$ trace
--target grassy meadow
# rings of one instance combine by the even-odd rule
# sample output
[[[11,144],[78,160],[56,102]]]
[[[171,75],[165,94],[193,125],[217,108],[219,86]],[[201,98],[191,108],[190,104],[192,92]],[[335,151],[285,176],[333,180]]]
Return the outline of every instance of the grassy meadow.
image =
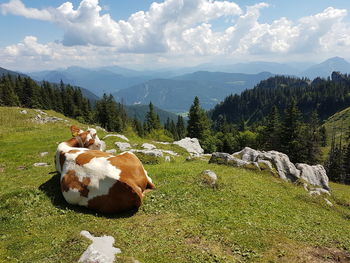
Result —
[[[65,263],[76,262],[89,244],[88,240],[80,236],[80,231],[86,230],[96,236],[103,235],[111,235],[116,239],[115,246],[121,249],[122,253],[117,255],[116,262],[132,262],[134,258],[143,263],[196,262],[344,262],[350,251],[350,186],[331,184],[332,196],[327,198],[333,203],[333,207],[328,206],[323,197],[312,197],[300,186],[285,182],[266,173],[216,165],[200,160],[186,161],[187,155],[183,149],[172,145],[156,145],[160,148],[173,150],[181,154],[168,163],[161,160],[156,164],[146,164],[145,167],[158,189],[147,193],[140,211],[108,216],[95,213],[80,207],[68,205],[61,195],[59,184],[59,176],[55,173],[54,158],[57,143],[70,138],[69,126],[74,123],[84,128],[87,127],[52,111],[46,111],[49,115],[61,117],[69,121],[44,124],[35,124],[29,119],[38,114],[31,108],[26,115],[20,113],[21,108],[11,108],[1,107],[0,114],[0,262],[9,263],[15,262],[46,263],[60,262]],[[200,173],[207,169],[213,170],[218,175],[218,188],[214,189],[201,182]],[[153,141],[140,138],[128,130],[125,134],[134,145]],[[116,141],[124,141],[116,137],[106,138],[107,149],[113,148]],[[35,162],[46,162],[50,165],[46,167],[32,167]],[[98,130],[98,134],[101,139],[106,133]],[[50,152],[45,156],[40,158],[40,152]]]

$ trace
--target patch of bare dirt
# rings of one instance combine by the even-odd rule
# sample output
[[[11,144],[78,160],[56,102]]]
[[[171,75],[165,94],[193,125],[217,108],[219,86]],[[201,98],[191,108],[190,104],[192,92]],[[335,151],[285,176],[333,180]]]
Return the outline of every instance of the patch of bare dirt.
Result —
[[[302,253],[297,257],[302,261],[300,262],[317,263],[350,263],[350,253],[346,251],[337,249],[329,248],[317,247],[315,248],[309,248],[303,249]]]

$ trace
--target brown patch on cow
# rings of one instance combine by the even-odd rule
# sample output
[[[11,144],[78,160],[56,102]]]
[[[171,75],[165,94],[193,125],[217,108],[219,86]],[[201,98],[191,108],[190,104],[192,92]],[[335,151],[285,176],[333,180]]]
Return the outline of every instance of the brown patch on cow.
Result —
[[[64,152],[62,150],[59,154],[59,161],[61,169],[62,169],[65,161],[66,161],[66,157]]]
[[[95,140],[94,139],[90,139],[89,141],[84,142],[84,145],[87,149],[91,144],[92,146],[95,142]]]
[[[67,153],[71,153],[72,154],[80,152],[80,150],[71,150]]]
[[[93,209],[99,212],[106,213],[115,213],[139,208],[141,204],[142,198],[142,192],[138,191],[126,183],[120,181],[116,181],[109,190],[108,194],[104,195],[98,196],[88,201],[88,208]]]
[[[141,192],[143,192],[147,189],[154,189],[155,187],[153,183],[149,182],[144,171],[143,166],[141,162],[134,154],[129,153],[125,153],[120,155],[112,157],[108,159],[111,164],[121,170],[120,176],[120,180],[126,183],[134,188],[141,188]]]
[[[93,158],[104,157],[108,157],[112,156],[108,153],[96,150],[88,150],[78,155],[75,161],[76,163],[77,164],[81,166],[90,162]]]
[[[61,188],[62,192],[68,192],[70,188],[71,189],[77,189],[80,193],[80,195],[84,197],[88,197],[88,193],[89,193],[88,187],[90,182],[90,178],[86,177],[84,177],[82,182],[80,182],[78,177],[75,175],[75,171],[71,170],[69,170],[63,177],[61,181]]]

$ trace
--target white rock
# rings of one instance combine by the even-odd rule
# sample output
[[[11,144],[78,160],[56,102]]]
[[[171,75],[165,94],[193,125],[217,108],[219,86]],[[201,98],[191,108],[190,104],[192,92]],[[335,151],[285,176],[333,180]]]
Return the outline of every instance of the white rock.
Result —
[[[325,190],[329,190],[328,179],[325,169],[322,165],[316,165],[312,166],[305,164],[298,164],[294,165],[289,159],[288,155],[275,151],[267,151],[269,152],[255,150],[248,147],[246,147],[241,151],[230,155],[226,153],[213,153],[209,162],[220,163],[241,167],[251,168],[253,165],[257,164],[260,169],[263,170],[275,168],[280,178],[284,180],[294,182],[300,178],[313,185],[322,186]],[[316,192],[311,194],[317,194]]]
[[[99,130],[106,132],[107,132],[106,129],[103,128],[99,126],[95,126],[96,129]]]
[[[172,143],[166,142],[152,141],[157,144],[168,145]]]
[[[250,162],[256,162],[262,160],[266,160],[271,162],[276,169],[280,178],[284,180],[293,182],[297,180],[300,176],[300,172],[295,166],[289,159],[288,155],[275,151],[271,151],[267,152],[254,150],[248,147],[246,147],[241,151],[233,154],[233,156],[240,156],[242,160]]]
[[[329,181],[325,168],[321,165],[315,165],[311,166],[306,164],[297,163],[296,166],[301,172],[301,173],[300,177],[309,183],[313,185],[316,185],[321,186],[325,189],[329,190]]]
[[[125,151],[131,148],[131,145],[129,143],[123,142],[115,142],[115,144],[121,151]]]
[[[165,162],[171,162],[171,160],[170,156],[165,156]]]
[[[215,186],[216,184],[217,179],[217,175],[213,171],[209,170],[206,170],[202,172],[202,177],[203,175],[204,182],[212,186]]]
[[[160,149],[158,150],[165,154],[168,154],[174,156],[178,156],[178,153],[175,152],[170,150],[162,150]]]
[[[144,143],[140,146],[144,149],[149,150],[157,149],[155,148],[157,147],[152,144],[147,143]]]
[[[43,111],[39,109],[35,109],[35,111],[42,115],[46,115],[48,114]]]
[[[43,167],[50,166],[46,163],[42,163],[44,162],[40,163],[34,163],[33,166],[36,167]]]
[[[183,139],[178,141],[175,141],[173,144],[177,145],[183,148],[188,151],[191,155],[200,155],[204,153],[204,151],[200,145],[198,139],[196,138],[191,138],[187,137]]]
[[[324,199],[326,202],[326,204],[332,207],[333,207],[333,205],[328,199],[324,198]]]
[[[314,195],[319,196],[322,194],[318,191],[311,190],[310,192],[309,190],[309,195],[312,196],[316,196]]]
[[[129,140],[126,136],[119,134],[109,134],[105,136],[101,139],[105,139],[109,137],[117,137],[126,141],[130,141]]]
[[[23,114],[27,114],[28,113],[27,110],[21,110],[20,113]]]
[[[41,151],[40,156],[43,157],[49,154],[48,153],[48,152],[42,152]]]
[[[121,253],[121,249],[113,247],[115,240],[112,236],[109,236],[95,237],[92,235],[87,231],[81,231],[81,235],[91,240],[93,242],[92,243],[82,255],[79,260],[78,262],[87,263],[113,263],[115,258],[115,254]]]
[[[331,196],[330,192],[328,190],[321,188],[312,188],[311,187],[310,192],[316,192],[320,193],[317,195],[325,194]]]
[[[110,149],[105,151],[107,152],[105,153],[116,154],[116,149]]]
[[[136,153],[140,153],[151,156],[158,157],[163,157],[163,152],[157,149],[151,150],[144,150],[132,149],[129,151]]]

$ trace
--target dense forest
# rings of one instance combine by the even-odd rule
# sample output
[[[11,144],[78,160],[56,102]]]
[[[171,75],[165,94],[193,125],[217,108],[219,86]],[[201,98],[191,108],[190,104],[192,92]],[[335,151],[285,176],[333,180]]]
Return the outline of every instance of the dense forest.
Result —
[[[213,120],[217,120],[221,114],[229,123],[238,123],[244,120],[249,125],[258,122],[262,122],[270,112],[273,106],[277,107],[279,113],[283,115],[285,109],[292,99],[294,99],[298,108],[305,119],[311,117],[311,112],[316,111],[321,121],[324,120],[335,113],[350,106],[350,76],[336,72],[332,72],[331,78],[325,79],[317,78],[312,81],[307,79],[283,76],[276,76],[260,82],[257,86],[252,89],[244,91],[239,95],[233,95],[229,96],[221,103],[216,106],[210,113]]]

